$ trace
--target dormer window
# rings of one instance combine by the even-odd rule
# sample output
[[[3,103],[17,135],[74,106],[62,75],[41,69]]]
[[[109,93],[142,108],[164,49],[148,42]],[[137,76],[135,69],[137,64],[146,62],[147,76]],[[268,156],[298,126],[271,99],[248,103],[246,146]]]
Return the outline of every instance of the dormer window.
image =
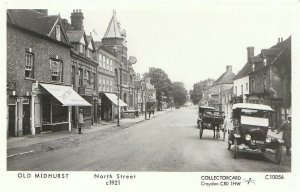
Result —
[[[61,41],[61,32],[60,25],[57,25],[55,29],[55,34],[56,40]]]
[[[263,61],[265,67],[267,64],[267,58],[264,58]]]
[[[85,46],[84,45],[80,43],[79,46],[79,53],[81,54],[85,54]]]

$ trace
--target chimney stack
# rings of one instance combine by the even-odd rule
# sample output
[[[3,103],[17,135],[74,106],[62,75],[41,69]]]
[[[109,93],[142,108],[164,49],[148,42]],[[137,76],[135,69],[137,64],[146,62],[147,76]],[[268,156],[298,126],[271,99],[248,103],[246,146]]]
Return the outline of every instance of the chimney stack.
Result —
[[[75,30],[82,30],[84,29],[83,22],[84,17],[83,16],[83,12],[82,14],[81,9],[77,10],[79,9],[75,9],[71,14],[71,25],[74,29]]]
[[[247,47],[247,62],[250,63],[250,58],[254,56],[254,47]]]
[[[232,65],[227,65],[226,68],[226,72],[232,72]]]

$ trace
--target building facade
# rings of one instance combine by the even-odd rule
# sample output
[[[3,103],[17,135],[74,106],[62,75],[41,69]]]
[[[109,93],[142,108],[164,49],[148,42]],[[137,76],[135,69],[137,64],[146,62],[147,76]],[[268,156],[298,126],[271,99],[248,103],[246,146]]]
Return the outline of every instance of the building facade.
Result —
[[[84,17],[80,9],[78,10],[74,10],[71,14],[71,24],[66,20],[63,21],[64,27],[72,46],[70,53],[71,57],[71,65],[72,83],[74,90],[86,100],[92,106],[88,106],[72,107],[72,122],[75,128],[77,126],[77,116],[79,109],[83,109],[84,123],[85,127],[89,127],[97,121],[97,108],[98,104],[97,85],[97,78],[98,56],[96,50],[95,44],[92,36],[86,34],[84,29],[83,22]]]
[[[225,111],[225,106],[223,102],[222,103],[222,98],[223,92],[232,88],[233,86],[233,79],[235,76],[235,75],[232,71],[232,66],[228,65],[226,67],[226,72],[223,73],[214,83],[210,88],[210,95],[209,106],[214,107],[216,110]]]
[[[260,54],[252,58],[252,71],[249,75],[249,81],[250,91],[247,97],[247,102],[251,103],[255,103],[268,105],[272,107],[276,112],[272,114],[271,126],[278,128],[284,118],[285,119],[291,112],[291,37],[287,38],[289,39],[284,40],[280,37],[277,44],[268,49],[262,49]]]
[[[7,93],[8,115],[8,124],[7,128],[8,136],[20,136],[30,134],[34,135],[41,132],[50,131],[70,130],[72,126],[71,121],[71,106],[76,105],[76,102],[72,102],[72,99],[83,105],[88,105],[84,99],[74,92],[71,86],[71,64],[70,51],[71,45],[63,27],[61,19],[59,15],[48,16],[47,10],[35,10],[23,9],[13,10],[11,9],[7,11]]]

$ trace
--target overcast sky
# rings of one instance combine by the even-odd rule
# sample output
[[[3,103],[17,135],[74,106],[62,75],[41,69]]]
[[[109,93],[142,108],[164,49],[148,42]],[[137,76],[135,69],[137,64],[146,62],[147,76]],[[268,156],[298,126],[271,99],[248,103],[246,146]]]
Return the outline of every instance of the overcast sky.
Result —
[[[132,55],[136,57],[138,61],[134,66],[135,71],[142,74],[147,71],[149,67],[155,67],[162,68],[169,76],[172,81],[182,81],[185,85],[187,89],[191,89],[194,83],[207,78],[217,78],[225,71],[226,65],[232,65],[234,74],[242,68],[246,61],[247,52],[245,47],[250,46],[255,46],[255,54],[258,54],[262,48],[268,48],[277,43],[278,37],[288,38],[293,32],[295,25],[295,16],[296,12],[290,4],[266,3],[251,3],[212,3],[164,4],[145,3],[135,4],[96,4],[92,7],[73,7],[82,9],[84,16],[84,28],[88,34],[96,30],[97,34],[93,33],[94,40],[101,40],[104,34],[112,15],[114,8],[117,12],[117,18],[120,22],[122,28],[126,30],[127,36],[128,56]],[[68,8],[54,9],[49,9],[49,14],[56,14],[60,13],[61,17],[70,20],[70,16],[73,9],[69,5]]]

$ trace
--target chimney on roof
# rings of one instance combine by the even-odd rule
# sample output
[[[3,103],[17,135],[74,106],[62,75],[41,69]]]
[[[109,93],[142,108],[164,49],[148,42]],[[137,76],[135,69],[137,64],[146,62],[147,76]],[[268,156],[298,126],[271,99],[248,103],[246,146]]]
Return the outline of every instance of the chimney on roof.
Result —
[[[83,16],[83,12],[82,14],[81,9],[78,10],[77,8],[75,11],[74,9],[72,13],[71,14],[71,25],[74,29],[75,30],[82,30],[84,29],[83,22],[84,17]]]
[[[281,42],[283,42],[283,37],[281,37]]]
[[[232,65],[227,65],[226,68],[226,72],[232,72]]]
[[[254,47],[247,47],[247,62],[250,63],[250,58],[254,56]]]
[[[48,10],[46,9],[33,9],[36,11],[40,13],[44,16],[48,16]]]

